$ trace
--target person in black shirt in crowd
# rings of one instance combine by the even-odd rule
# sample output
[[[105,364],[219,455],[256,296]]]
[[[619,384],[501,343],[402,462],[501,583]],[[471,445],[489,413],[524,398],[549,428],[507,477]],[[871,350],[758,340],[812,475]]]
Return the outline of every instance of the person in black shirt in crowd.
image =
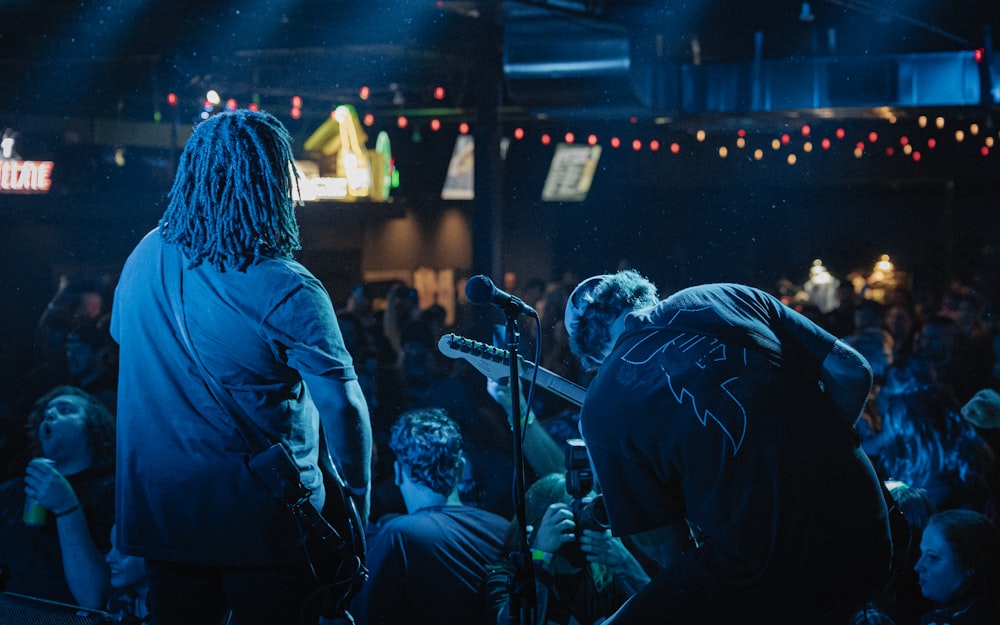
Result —
[[[507,520],[497,514],[462,504],[458,490],[465,463],[462,451],[462,435],[457,425],[441,409],[419,409],[404,413],[393,427],[389,444],[396,458],[394,463],[395,479],[405,502],[407,513],[390,518],[372,527],[368,542],[368,565],[371,576],[352,603],[351,611],[359,623],[370,625],[396,625],[424,623],[466,625],[485,622],[485,605],[479,593],[486,575],[486,566],[498,560]]]
[[[660,302],[653,284],[632,269],[588,279],[575,288],[565,311],[573,349],[588,366],[598,369],[582,408],[581,429],[606,503],[613,533],[654,549],[662,569],[606,623],[615,625],[649,623],[842,623],[883,589],[890,573],[892,548],[886,501],[879,481],[852,428],[867,400],[872,382],[872,371],[861,355],[766,292],[738,284],[716,284],[687,288]]]
[[[38,399],[28,418],[29,451],[32,458],[23,477],[12,478],[0,485],[0,562],[11,569],[7,591],[89,608],[103,608],[109,581],[109,571],[103,556],[109,549],[109,535],[114,515],[115,419],[96,398],[75,387],[58,386]],[[22,515],[27,499],[35,500],[45,509],[37,525],[26,524]]]

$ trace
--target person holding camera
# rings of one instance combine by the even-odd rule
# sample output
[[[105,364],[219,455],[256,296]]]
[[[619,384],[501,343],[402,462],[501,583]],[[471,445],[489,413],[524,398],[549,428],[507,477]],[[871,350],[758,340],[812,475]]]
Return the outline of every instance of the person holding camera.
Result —
[[[537,480],[527,491],[525,497],[525,514],[528,521],[528,541],[535,582],[535,606],[533,623],[563,625],[574,623],[589,625],[600,622],[612,614],[632,595],[647,584],[650,578],[638,560],[619,538],[613,537],[606,526],[602,527],[592,514],[579,514],[580,509],[589,510],[594,505],[591,491],[585,497],[575,497],[567,491],[567,473],[551,473]],[[504,562],[492,566],[486,585],[487,598],[494,611],[497,625],[505,625],[510,621],[512,564]],[[518,527],[516,520],[509,527],[504,551],[508,554],[516,551]],[[520,604],[526,607],[524,596]]]
[[[885,587],[892,569],[892,543],[886,495],[853,427],[867,402],[873,372],[860,354],[761,289],[735,284],[711,284],[687,288],[660,302],[654,284],[633,270],[589,278],[578,285],[566,305],[565,322],[574,352],[596,373],[581,411],[581,431],[604,496],[612,532],[647,548],[663,568],[606,623],[613,625],[667,623],[767,623],[774,625],[841,623]]]

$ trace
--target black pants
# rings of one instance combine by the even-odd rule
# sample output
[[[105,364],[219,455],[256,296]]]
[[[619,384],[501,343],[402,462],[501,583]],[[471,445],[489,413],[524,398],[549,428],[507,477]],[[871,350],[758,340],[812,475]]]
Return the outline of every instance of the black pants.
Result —
[[[264,567],[224,567],[195,565],[148,560],[147,567],[150,584],[150,599],[153,625],[221,625],[228,609],[232,611],[231,625],[315,625],[318,621],[319,597],[312,597],[318,586],[305,563]]]

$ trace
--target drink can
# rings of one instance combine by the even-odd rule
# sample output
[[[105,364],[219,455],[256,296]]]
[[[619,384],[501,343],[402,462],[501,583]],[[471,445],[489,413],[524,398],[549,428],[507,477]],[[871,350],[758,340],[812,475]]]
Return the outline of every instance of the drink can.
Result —
[[[29,497],[26,501],[23,512],[22,519],[24,523],[29,526],[40,526],[44,525],[47,517],[47,509],[34,499]]]
[[[41,526],[45,524],[48,512],[46,508],[37,501],[29,497],[26,500],[22,516],[23,523],[29,526]],[[45,458],[39,460],[49,464],[54,464],[54,461]]]

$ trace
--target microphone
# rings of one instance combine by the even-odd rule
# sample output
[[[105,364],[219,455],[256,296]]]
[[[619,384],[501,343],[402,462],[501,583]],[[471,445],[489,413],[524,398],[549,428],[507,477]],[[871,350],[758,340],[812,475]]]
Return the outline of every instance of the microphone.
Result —
[[[491,304],[509,315],[516,315],[523,314],[537,317],[537,311],[518,298],[496,287],[490,278],[484,275],[475,275],[467,281],[465,289],[466,295],[470,302],[477,305]]]

